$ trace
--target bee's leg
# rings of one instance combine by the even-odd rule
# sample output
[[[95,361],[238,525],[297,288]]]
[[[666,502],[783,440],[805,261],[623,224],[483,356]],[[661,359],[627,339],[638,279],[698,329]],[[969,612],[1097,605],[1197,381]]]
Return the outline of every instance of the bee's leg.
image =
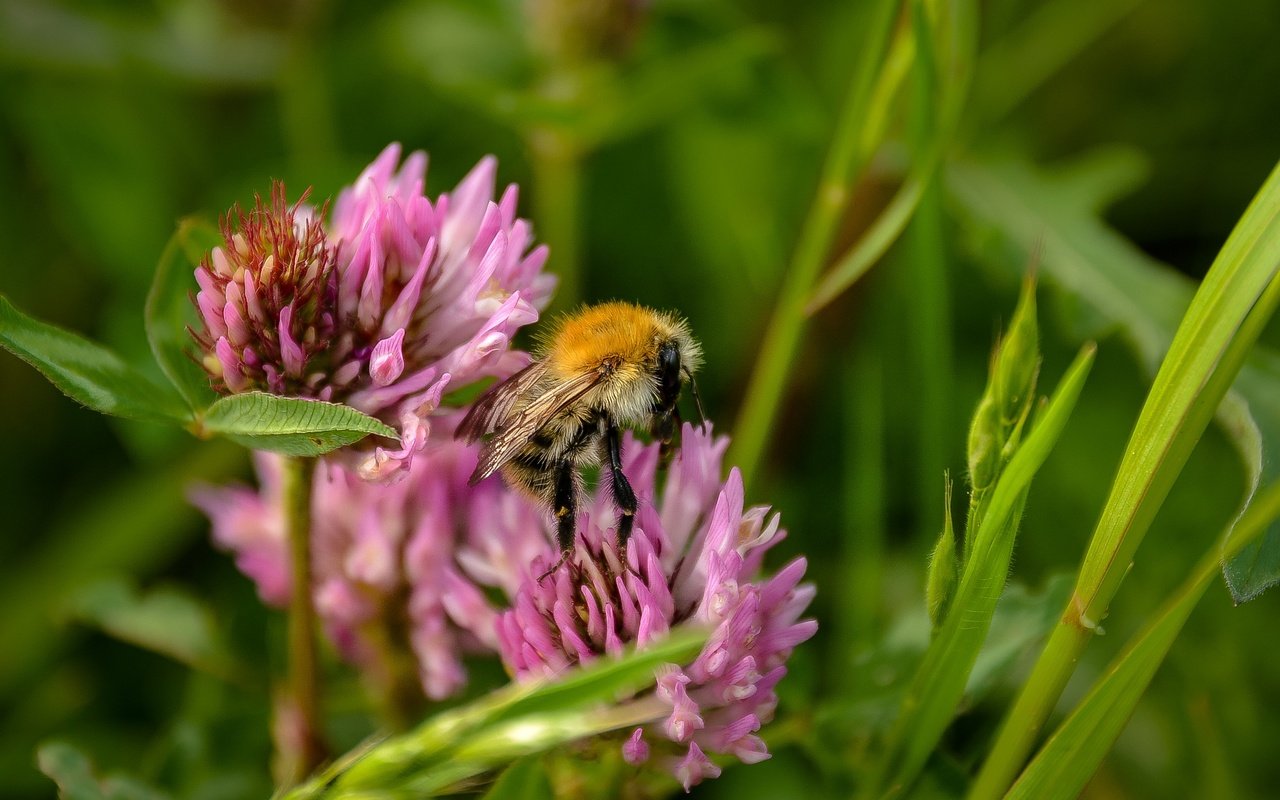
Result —
[[[637,500],[633,490],[622,469],[620,438],[620,431],[615,421],[607,418],[606,422],[605,440],[610,470],[612,495],[619,512],[617,535],[619,549],[624,547],[631,533],[637,506]]]
[[[554,511],[557,521],[557,543],[562,555],[570,552],[573,547],[576,528],[576,490],[574,470],[572,462],[566,460],[556,464],[555,471]]]

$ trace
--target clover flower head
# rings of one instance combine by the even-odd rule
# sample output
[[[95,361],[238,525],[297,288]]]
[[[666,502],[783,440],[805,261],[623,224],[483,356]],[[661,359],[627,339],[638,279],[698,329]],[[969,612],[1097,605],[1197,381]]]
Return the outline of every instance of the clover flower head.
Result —
[[[196,301],[203,325],[194,335],[203,352],[202,363],[215,386],[229,393],[259,390],[298,396],[324,396],[327,390],[323,386],[328,347],[335,330],[334,302],[337,288],[334,258],[320,220],[305,203],[307,192],[291,206],[287,201],[284,184],[274,182],[268,202],[258,195],[250,211],[235,206],[221,221],[224,244],[213,249],[202,261],[195,273],[199,288]]]
[[[536,577],[556,561],[546,520],[531,533],[527,524],[508,532],[505,546],[541,550],[524,572],[508,609],[497,618],[498,649],[509,669],[519,677],[553,676],[574,664],[621,652],[628,643],[642,648],[676,626],[690,621],[711,627],[710,638],[698,657],[686,665],[666,665],[655,677],[655,694],[671,710],[662,720],[636,730],[623,746],[623,757],[634,763],[649,758],[651,747],[679,753],[666,761],[685,789],[720,772],[707,754],[729,754],[748,764],[769,757],[758,731],[772,716],[777,700],[775,690],[793,648],[814,634],[817,622],[799,619],[813,596],[813,586],[800,584],[807,565],[803,557],[792,561],[771,578],[756,579],[764,553],[785,535],[766,507],[744,508],[742,478],[735,468],[724,482],[720,478],[721,458],[728,441],[685,425],[680,455],[671,463],[661,495],[656,493],[659,446],[626,442],[624,468],[641,500],[635,527],[623,553],[618,552],[612,525],[613,515],[605,493],[596,493],[581,516],[574,554],[542,581]]]
[[[516,216],[518,188],[511,184],[495,202],[496,159],[484,157],[453,190],[430,200],[425,193],[427,154],[415,151],[400,164],[400,146],[392,143],[334,201],[332,216],[326,222],[327,206],[314,211],[300,200],[289,206],[282,184],[274,184],[269,204],[259,199],[250,213],[234,209],[223,221],[224,244],[213,250],[196,271],[201,329],[194,334],[215,388],[231,393],[255,390],[344,403],[390,424],[401,435],[398,448],[347,447],[345,462],[368,480],[399,480],[415,454],[426,448],[432,416],[447,388],[457,388],[485,377],[505,377],[525,365],[529,356],[510,348],[516,330],[537,320],[554,287],[554,278],[541,272],[547,256],[546,246],[533,246],[532,225]]]

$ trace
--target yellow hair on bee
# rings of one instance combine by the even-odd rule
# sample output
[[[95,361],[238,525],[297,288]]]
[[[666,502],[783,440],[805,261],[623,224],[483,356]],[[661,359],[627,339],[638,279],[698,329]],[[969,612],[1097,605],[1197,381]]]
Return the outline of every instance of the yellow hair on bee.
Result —
[[[568,377],[596,367],[605,359],[613,359],[621,366],[637,367],[655,359],[658,345],[663,340],[689,338],[687,323],[673,315],[626,302],[614,301],[584,308],[578,312],[560,317],[540,342],[539,356],[546,359],[552,372],[560,377]]]

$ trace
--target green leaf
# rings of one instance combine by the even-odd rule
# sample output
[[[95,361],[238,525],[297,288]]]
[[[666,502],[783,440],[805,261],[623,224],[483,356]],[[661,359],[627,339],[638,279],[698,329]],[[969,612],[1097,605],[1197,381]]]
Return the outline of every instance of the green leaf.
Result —
[[[1039,752],[1005,797],[1014,800],[1037,798],[1069,800],[1078,796],[1099,766],[1124,728],[1187,619],[1217,574],[1218,552],[1214,547],[1180,589],[1170,596],[1152,621],[1136,636]],[[1236,543],[1227,547],[1241,547],[1253,541],[1280,515],[1280,483],[1273,483],[1260,494],[1232,533]]]
[[[0,345],[39,371],[61,391],[76,402],[101,413],[141,420],[170,422],[187,420],[191,417],[180,398],[167,389],[159,387],[107,348],[63,329],[37,320],[21,312],[4,297],[0,295]]]
[[[484,800],[550,800],[554,797],[552,789],[540,761],[537,757],[525,757],[515,762],[502,773],[494,784],[484,796]]]
[[[371,434],[398,440],[396,431],[384,423],[345,405],[307,399],[282,397],[260,392],[251,392],[221,398],[208,408],[202,419],[201,433],[223,436],[252,449],[271,451],[293,456],[317,456],[356,442]]]
[[[900,715],[890,735],[881,767],[880,790],[896,796],[907,789],[917,776],[954,715],[987,634],[1008,571],[1022,507],[1034,475],[1046,459],[1068,419],[1093,362],[1094,349],[1090,344],[1080,352],[1035,424],[994,486],[987,510],[973,540],[950,611],[929,648],[903,700]]]
[[[61,800],[167,800],[168,796],[130,778],[114,776],[100,780],[95,777],[87,757],[71,745],[61,742],[51,742],[41,746],[37,753],[37,762],[40,770],[57,784]]]
[[[667,663],[688,664],[705,644],[708,632],[699,628],[683,628],[645,649],[573,669],[555,680],[529,681],[511,684],[474,701],[431,717],[411,732],[361,746],[285,797],[289,799],[370,797],[372,792],[388,797],[421,797],[444,791],[454,784],[522,757],[533,755],[584,737],[652,720],[663,714],[664,705],[651,697],[621,704],[619,700],[652,687],[657,667]]]
[[[1042,264],[1058,285],[1083,302],[1093,329],[1080,334],[1095,335],[1098,327],[1120,327],[1134,347],[1142,363],[1154,373],[1165,354],[1195,289],[1189,280],[1147,256],[1105,224],[1098,216],[1100,209],[1132,183],[1137,172],[1131,152],[1110,150],[1095,154],[1053,174],[1042,174],[1023,162],[955,165],[947,174],[951,192],[977,223],[999,229],[1024,252],[1043,240]],[[1247,488],[1240,512],[1244,511],[1258,485],[1280,478],[1280,371],[1280,355],[1260,348],[1241,370],[1231,393],[1218,410],[1218,421],[1235,446],[1246,471]],[[1280,524],[1225,567],[1225,575],[1237,603],[1250,599],[1280,580],[1280,529]],[[1254,285],[1265,285],[1266,274],[1276,268],[1264,252],[1252,255],[1261,274],[1252,279]],[[1218,356],[1206,347],[1198,357],[1201,372]],[[1229,319],[1223,312],[1211,312],[1208,321]],[[1200,382],[1187,379],[1182,390],[1193,391]],[[1248,309],[1234,309],[1229,316],[1238,320]],[[1247,299],[1250,305],[1257,294],[1251,291]]]
[[[142,593],[122,579],[109,579],[85,587],[70,598],[68,612],[78,621],[99,628],[109,635],[171,658],[196,669],[227,679],[237,672],[231,654],[210,610],[196,598],[176,588],[166,587]]]
[[[214,227],[198,220],[190,219],[181,222],[161,255],[146,302],[144,318],[147,336],[152,352],[164,373],[193,410],[199,410],[208,405],[215,397],[205,372],[191,355],[195,347],[187,328],[197,329],[199,323],[190,295],[195,286],[192,275],[201,258],[211,249],[221,243],[221,237]]]

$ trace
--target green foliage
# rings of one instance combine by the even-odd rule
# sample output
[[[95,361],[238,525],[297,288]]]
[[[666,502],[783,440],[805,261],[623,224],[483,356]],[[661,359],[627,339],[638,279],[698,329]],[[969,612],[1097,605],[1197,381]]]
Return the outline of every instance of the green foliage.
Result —
[[[194,346],[188,330],[198,330],[198,320],[191,300],[194,270],[213,247],[223,243],[219,232],[209,224],[194,220],[183,220],[161,255],[147,299],[144,314],[146,332],[152,353],[165,375],[193,410],[204,409],[214,398],[208,378],[193,352]]]
[[[316,456],[358,441],[371,434],[393,439],[397,438],[395,431],[385,424],[348,406],[315,400],[282,397],[260,392],[250,392],[220,398],[207,409],[201,419],[201,432],[208,435],[220,435],[252,449],[272,451],[292,456]]]
[[[957,545],[952,516],[952,484],[949,474],[946,479],[944,493],[944,523],[942,532],[931,554],[926,581],[926,605],[933,628],[937,629],[946,615],[953,597],[960,573],[960,563],[957,552]]]
[[[1194,0],[808,2],[785,10],[757,0],[682,1],[647,5],[646,19],[617,40],[589,47],[554,42],[537,4],[505,0],[253,7],[177,0],[163,4],[16,3],[0,12],[6,135],[0,138],[0,342],[77,403],[62,402],[18,359],[0,358],[0,436],[11,467],[0,484],[0,795],[48,796],[32,755],[38,741],[74,736],[76,748],[50,744],[37,757],[67,797],[183,800],[268,796],[270,702],[258,689],[280,673],[282,631],[183,498],[192,481],[223,482],[244,471],[245,451],[180,433],[213,433],[203,413],[215,401],[183,328],[193,321],[190,272],[217,234],[197,221],[265,189],[269,177],[331,197],[389,140],[430,151],[432,193],[444,190],[486,151],[521,185],[520,212],[551,247],[558,305],[622,297],[685,312],[708,355],[698,382],[751,486],[780,512],[789,535],[769,564],[804,553],[817,588],[818,635],[792,655],[776,719],[760,731],[775,757],[699,787],[699,795],[774,798],[798,787],[814,797],[873,794],[886,736],[898,720],[903,750],[925,759],[911,792],[917,797],[985,796],[973,781],[1023,669],[1048,631],[1047,660],[1096,679],[1013,792],[1071,797],[1091,775],[1100,793],[1147,796],[1263,796],[1280,725],[1260,701],[1280,691],[1272,594],[1241,610],[1214,594],[1209,538],[1226,527],[1224,572],[1238,601],[1280,579],[1280,524],[1268,521],[1280,473],[1280,339],[1266,327],[1279,285],[1259,279],[1248,303],[1209,307],[1196,325],[1240,326],[1228,343],[1177,350],[1179,391],[1200,393],[1182,412],[1170,405],[1187,398],[1154,393],[1144,424],[1183,415],[1126,537],[1150,523],[1148,546],[1112,555],[1116,571],[1135,564],[1122,592],[1106,604],[1108,637],[1092,638],[1066,618],[1076,576],[1053,578],[1042,593],[1022,589],[1074,563],[1086,546],[1147,390],[1203,272],[1273,161],[1274,3],[1254,0],[1212,7]],[[1012,303],[1014,282],[1039,251],[1039,345],[1046,374],[1059,374],[1082,340],[1100,340],[1099,363],[1034,491],[1003,500],[977,613],[994,602],[989,633],[941,665],[932,648],[965,606],[963,580],[927,553],[943,547],[936,486],[944,464],[967,465],[975,496],[990,501],[1044,419],[1033,392],[1007,414],[983,387],[993,329]],[[468,663],[471,682],[458,712],[431,708],[441,759],[416,774],[430,790],[489,791],[493,797],[547,793],[591,748],[524,758],[512,733],[533,730],[539,746],[618,721],[574,703],[575,688],[546,690],[523,707],[489,656]],[[213,423],[249,445],[312,453],[373,433],[368,419],[244,398],[217,408]],[[323,652],[328,733],[339,752],[371,734],[370,704],[350,666]],[[968,673],[924,688],[928,711],[901,723],[899,710],[919,698],[922,663]],[[972,549],[990,511],[951,531],[963,541],[955,569],[975,570]],[[950,611],[932,644],[924,596]],[[78,406],[167,427],[101,420]],[[658,798],[667,782],[625,787]],[[1112,572],[1093,554],[1086,580]]]
[[[143,593],[123,580],[117,579],[92,584],[81,589],[69,599],[67,612],[80,622],[100,628],[109,635],[172,658],[193,668],[227,679],[237,676],[244,680],[244,669],[235,663],[224,636],[215,624],[213,611],[196,598],[178,588],[162,587]]]
[[[446,793],[461,782],[495,768],[589,736],[657,719],[669,707],[650,697],[619,704],[618,700],[653,686],[655,669],[665,663],[686,663],[698,653],[706,642],[706,630],[677,630],[661,642],[641,650],[573,669],[556,680],[515,683],[470,703],[428,719],[413,731],[362,746],[320,773],[314,780],[285,795],[286,800],[309,800],[313,798],[420,797]]]
[[[981,649],[1007,575],[1021,513],[1032,480],[1047,457],[1073,409],[1093,361],[1094,347],[1088,346],[1080,352],[995,485],[986,512],[973,537],[950,610],[913,679],[901,707],[900,715],[889,735],[877,783],[881,790],[897,795],[909,789],[956,711],[969,675]]]
[[[1120,734],[1191,613],[1218,573],[1219,550],[1213,548],[1181,588],[1171,595],[1156,615],[1132,641],[1029,764],[1006,796],[1014,800],[1049,798],[1070,800],[1082,791]],[[1224,544],[1225,554],[1236,552],[1261,535],[1268,525],[1280,516],[1280,484],[1273,484],[1259,494]]]
[[[110,350],[70,332],[31,318],[14,307],[7,298],[0,296],[0,345],[38,370],[67,396],[90,409],[106,414],[147,421],[178,421],[189,416],[180,399],[171,392],[156,385]]]
[[[110,777],[100,780],[94,776],[88,758],[82,753],[67,743],[53,742],[42,746],[37,755],[40,769],[56,783],[62,800],[165,800],[168,796],[127,777]]]

